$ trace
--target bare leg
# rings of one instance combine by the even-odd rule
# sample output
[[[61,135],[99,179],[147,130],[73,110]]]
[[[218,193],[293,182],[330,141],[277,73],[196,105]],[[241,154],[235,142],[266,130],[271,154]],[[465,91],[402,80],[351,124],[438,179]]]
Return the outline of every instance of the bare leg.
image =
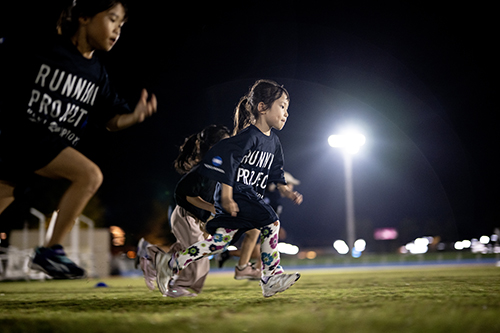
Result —
[[[238,264],[241,268],[242,267],[247,264],[254,253],[254,250],[256,246],[258,238],[260,234],[260,230],[256,229],[252,229],[247,231],[244,238],[242,242],[239,259]],[[260,257],[260,248],[257,256]],[[256,266],[259,267],[261,266]]]
[[[56,244],[60,244],[64,238],[70,231],[76,219],[81,213],[91,198],[96,193],[102,182],[103,177],[99,167],[81,153],[72,148],[66,148],[47,165],[34,173],[52,179],[66,179],[70,181],[70,185],[63,195],[58,206],[59,212],[51,239],[44,245],[48,247]]]
[[[255,244],[252,254],[252,258],[255,259],[255,267],[259,269],[262,269],[261,251],[261,247],[260,242]]]

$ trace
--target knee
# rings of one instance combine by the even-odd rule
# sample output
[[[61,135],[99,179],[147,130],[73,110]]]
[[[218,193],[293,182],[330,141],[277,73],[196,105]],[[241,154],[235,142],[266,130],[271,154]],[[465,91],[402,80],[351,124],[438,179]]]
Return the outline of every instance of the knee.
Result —
[[[245,232],[246,236],[243,241],[247,240],[247,239],[255,242],[258,238],[260,234],[260,230],[258,229],[252,229]]]
[[[103,176],[102,172],[98,166],[93,163],[91,163],[85,167],[79,178],[80,182],[84,185],[87,190],[93,194],[97,192],[103,181]]]

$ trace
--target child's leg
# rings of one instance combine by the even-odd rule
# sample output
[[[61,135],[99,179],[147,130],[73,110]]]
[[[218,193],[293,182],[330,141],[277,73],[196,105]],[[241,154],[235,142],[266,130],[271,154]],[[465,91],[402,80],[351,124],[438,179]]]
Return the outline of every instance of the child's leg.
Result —
[[[60,244],[65,236],[69,233],[76,219],[82,212],[89,201],[101,185],[103,177],[99,167],[86,157],[75,149],[68,147],[61,151],[49,164],[34,173],[52,179],[68,179],[71,183],[63,195],[58,206],[59,211],[52,237],[45,246],[49,247],[56,244]]]
[[[179,252],[176,255],[177,266],[181,270],[191,263],[195,261],[206,257],[213,254],[219,253],[225,250],[238,230],[239,229],[232,229],[218,228],[215,234],[205,240],[200,241],[188,247],[185,251]]]
[[[266,277],[284,273],[283,269],[280,265],[280,256],[279,252],[277,248],[278,240],[278,235],[280,227],[279,220],[273,223],[261,228],[261,248],[262,270],[263,276]]]
[[[200,225],[196,219],[188,214],[183,208],[176,206],[171,216],[171,220],[172,232],[175,236],[179,245],[183,249],[188,248],[191,244],[205,240],[204,233],[200,229]],[[179,276],[176,280],[173,286],[174,288],[179,287],[191,288],[198,293],[202,290],[206,277],[209,273],[210,265],[208,258],[203,258],[184,268]]]
[[[252,229],[247,231],[241,245],[240,254],[238,264],[241,267],[245,266],[250,260],[252,256],[254,248],[256,247],[256,243],[260,233],[260,230],[256,229]]]

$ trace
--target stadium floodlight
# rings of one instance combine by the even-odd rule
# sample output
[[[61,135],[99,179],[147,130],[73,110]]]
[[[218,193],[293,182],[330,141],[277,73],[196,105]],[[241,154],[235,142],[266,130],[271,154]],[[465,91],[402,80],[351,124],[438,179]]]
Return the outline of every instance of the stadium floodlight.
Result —
[[[365,144],[366,140],[365,136],[357,132],[351,132],[346,132],[342,134],[332,135],[328,138],[328,142],[331,147],[342,149],[344,157],[345,188],[346,196],[346,219],[347,239],[347,243],[350,248],[354,248],[355,234],[354,205],[354,199],[352,177],[352,155],[358,152],[361,146]]]
[[[358,152],[361,146],[365,144],[366,140],[365,136],[361,134],[354,132],[349,132],[344,134],[332,135],[328,138],[328,142],[331,147],[337,148],[341,148],[345,152],[350,154],[354,154]]]

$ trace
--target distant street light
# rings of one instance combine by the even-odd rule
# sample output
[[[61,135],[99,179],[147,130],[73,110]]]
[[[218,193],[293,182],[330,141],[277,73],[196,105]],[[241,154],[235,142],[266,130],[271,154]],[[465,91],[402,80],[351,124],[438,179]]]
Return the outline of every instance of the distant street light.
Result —
[[[352,155],[358,152],[360,147],[365,144],[366,137],[358,133],[346,133],[348,134],[332,135],[328,138],[328,142],[331,147],[342,149],[344,157],[345,188],[346,196],[346,221],[347,243],[350,248],[354,248],[355,234],[354,202],[352,175]]]

